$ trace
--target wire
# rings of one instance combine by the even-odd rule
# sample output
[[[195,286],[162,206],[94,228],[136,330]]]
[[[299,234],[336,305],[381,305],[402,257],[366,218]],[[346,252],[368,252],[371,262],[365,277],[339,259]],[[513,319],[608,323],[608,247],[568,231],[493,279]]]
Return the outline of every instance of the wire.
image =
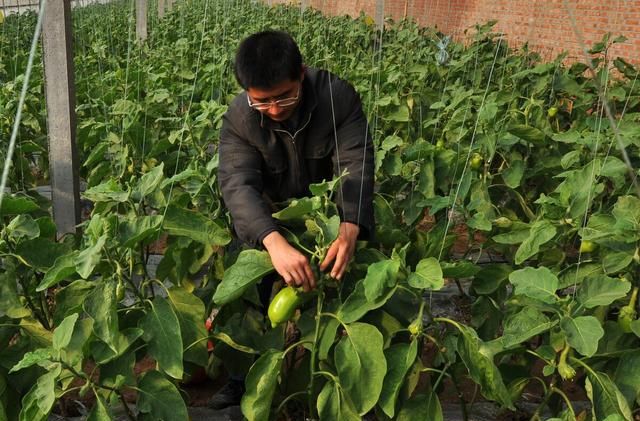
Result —
[[[44,16],[46,5],[46,0],[41,0],[40,8],[38,13],[38,17],[32,42],[25,75],[16,115],[7,153],[0,182],[0,209],[2,209],[2,204],[3,198],[15,147],[17,137],[22,116],[22,111],[28,88],[35,55],[42,27],[42,21]]]

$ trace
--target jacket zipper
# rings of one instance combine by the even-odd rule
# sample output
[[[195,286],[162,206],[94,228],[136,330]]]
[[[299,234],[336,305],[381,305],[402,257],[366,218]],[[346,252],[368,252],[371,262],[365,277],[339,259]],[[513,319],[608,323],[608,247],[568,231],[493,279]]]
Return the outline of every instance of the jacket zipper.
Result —
[[[306,128],[310,121],[311,117],[311,113],[310,113],[307,120],[303,126],[299,129],[292,135],[289,131],[282,129],[274,129],[274,131],[279,132],[285,133],[290,139],[295,157],[295,169],[294,180],[300,181],[301,177],[300,162],[296,142],[296,137],[300,132]],[[301,186],[298,184],[298,190],[302,190]]]

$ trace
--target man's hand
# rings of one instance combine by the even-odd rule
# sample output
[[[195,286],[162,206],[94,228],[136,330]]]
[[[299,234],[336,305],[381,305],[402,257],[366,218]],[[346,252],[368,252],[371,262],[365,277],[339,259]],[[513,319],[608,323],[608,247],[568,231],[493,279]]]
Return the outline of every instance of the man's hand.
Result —
[[[300,252],[289,244],[287,240],[278,232],[275,231],[270,233],[264,238],[263,243],[269,254],[273,265],[275,269],[283,278],[286,283],[291,286],[302,286],[306,292],[316,288],[316,281],[308,261],[306,257]]]
[[[340,281],[354,253],[356,243],[360,230],[358,225],[348,222],[344,222],[340,224],[338,237],[331,245],[328,250],[324,260],[320,266],[320,270],[324,271],[335,259],[330,276]]]

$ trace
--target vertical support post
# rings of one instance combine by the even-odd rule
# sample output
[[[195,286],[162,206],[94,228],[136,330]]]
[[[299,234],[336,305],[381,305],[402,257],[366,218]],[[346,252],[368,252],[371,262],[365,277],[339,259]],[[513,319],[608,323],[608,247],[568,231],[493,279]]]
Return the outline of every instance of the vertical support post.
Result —
[[[48,138],[51,172],[53,212],[59,235],[76,232],[76,227],[80,222],[80,209],[78,163],[76,140],[75,89],[72,41],[71,7],[70,0],[47,1],[45,16],[43,20],[43,56],[45,75],[45,90],[47,114]]]
[[[147,36],[147,0],[136,0],[136,33],[138,41],[142,43],[146,40]]]
[[[384,0],[376,0],[375,19],[375,21],[379,31],[382,31],[384,26]]]
[[[159,19],[161,19],[164,17],[165,11],[165,1],[167,0],[157,0],[158,14]]]
[[[167,11],[171,11],[173,7],[174,0],[166,0],[167,4],[166,5],[166,9]]]
[[[305,12],[309,5],[309,0],[301,0],[300,5],[302,15]]]

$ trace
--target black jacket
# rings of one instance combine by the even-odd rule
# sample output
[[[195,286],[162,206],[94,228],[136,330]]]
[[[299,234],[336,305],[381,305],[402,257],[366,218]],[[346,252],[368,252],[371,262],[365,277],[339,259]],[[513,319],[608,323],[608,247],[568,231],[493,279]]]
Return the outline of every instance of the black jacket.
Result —
[[[331,179],[341,171],[347,170],[348,174],[334,199],[340,208],[343,222],[359,223],[362,237],[370,237],[374,231],[373,205],[374,161],[372,141],[359,97],[351,85],[324,70],[308,68],[303,83],[298,127],[295,133],[288,132],[285,125],[274,121],[248,106],[246,92],[239,94],[232,102],[223,118],[219,147],[219,168],[218,179],[224,201],[232,216],[235,231],[240,239],[252,246],[261,245],[262,239],[278,227],[272,216],[273,203],[309,195],[308,184]]]

